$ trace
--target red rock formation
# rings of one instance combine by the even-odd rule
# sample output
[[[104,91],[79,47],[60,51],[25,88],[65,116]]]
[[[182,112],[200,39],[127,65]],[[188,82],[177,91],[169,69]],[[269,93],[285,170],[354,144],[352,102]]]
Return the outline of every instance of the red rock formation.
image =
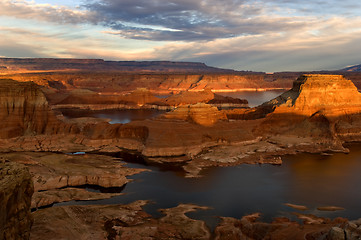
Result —
[[[1,161],[0,166],[0,239],[29,239],[30,231],[33,221],[30,211],[31,198],[33,193],[33,183],[29,171],[23,166],[19,164],[7,162],[3,163]]]
[[[192,239],[207,240],[211,238],[211,234],[204,221],[191,219],[185,215],[185,213],[208,208],[189,204],[181,204],[177,207],[161,210],[165,215],[163,218],[155,219],[141,208],[148,202],[144,201],[137,201],[126,205],[104,205],[82,206],[60,206],[39,210],[34,213],[34,224],[31,234],[31,239],[39,240],[52,238],[53,239],[154,239]]]
[[[49,107],[46,98],[37,85],[31,82],[21,83],[11,80],[1,80],[0,89],[0,121],[2,122],[1,127],[0,138],[8,138],[25,135],[45,134],[62,133],[75,133],[79,130],[74,126],[65,124],[58,120]]]
[[[264,74],[238,73],[232,73],[220,74],[208,73],[204,74],[198,73],[155,73],[151,74],[139,73],[130,73],[113,71],[107,72],[79,72],[35,73],[21,74],[23,73],[5,75],[6,78],[10,78],[19,81],[33,81],[39,85],[62,91],[76,89],[86,89],[101,93],[124,93],[133,91],[139,88],[146,88],[154,93],[163,94],[178,93],[181,91],[201,91],[205,88],[210,88],[217,92],[228,91],[232,92],[246,90],[290,88],[293,82],[299,74],[294,74],[286,79],[278,78],[271,81],[266,80]]]
[[[276,98],[262,105],[261,107],[272,107],[275,109],[271,114],[267,115],[266,119],[256,131],[273,134],[288,134],[305,137],[312,137],[316,140],[321,141],[334,141],[338,142],[338,136],[356,138],[361,136],[356,132],[360,129],[359,124],[361,109],[361,95],[353,83],[341,76],[337,75],[303,75],[295,82],[292,89]],[[351,128],[350,121],[353,121]]]
[[[292,112],[303,115],[311,115],[316,112],[321,111],[325,112],[328,115],[341,115],[347,113],[360,112],[361,102],[361,95],[353,83],[340,75],[320,75],[311,74],[307,75],[303,75],[294,82],[292,89],[263,105],[272,105],[277,106],[275,112],[281,112],[283,111]]]
[[[158,98],[150,91],[144,88],[138,88],[138,89],[129,93],[116,95],[112,94],[98,94],[89,90],[82,90],[78,89],[70,91],[65,98],[59,101],[53,101],[52,109],[67,108],[75,108],[96,110],[107,109],[132,109],[147,108],[163,110],[169,110],[180,105],[202,103],[207,103],[220,108],[243,108],[248,107],[248,100],[240,99],[229,97],[225,97],[214,93],[209,89],[198,92],[185,91],[165,98]]]
[[[178,119],[186,121],[190,121],[204,126],[211,126],[215,124],[218,120],[225,120],[227,119],[225,115],[215,107],[212,106],[204,103],[196,103],[198,104],[188,105],[183,105],[178,107],[178,108],[171,112],[165,114],[164,117],[168,119]]]

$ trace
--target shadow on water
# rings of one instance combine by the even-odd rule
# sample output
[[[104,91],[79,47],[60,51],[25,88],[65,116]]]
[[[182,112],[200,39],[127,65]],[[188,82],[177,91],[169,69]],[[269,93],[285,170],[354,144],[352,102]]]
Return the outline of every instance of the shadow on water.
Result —
[[[125,124],[137,120],[143,120],[153,118],[161,114],[163,114],[167,111],[158,110],[154,109],[118,109],[96,110],[74,109],[58,109],[66,118],[73,118],[90,117],[97,118],[110,119],[109,123],[113,124],[120,123]]]
[[[93,154],[104,155],[111,156],[125,162],[127,167],[134,168],[145,168],[149,170],[156,171],[164,172],[167,171],[172,172],[178,175],[183,177],[185,176],[185,172],[183,168],[184,164],[185,163],[169,163],[163,162],[165,163],[160,163],[153,161],[149,160],[149,159],[138,152],[136,151],[132,151],[126,150],[128,151],[115,152],[117,153],[111,152],[99,152],[95,151],[90,153]]]

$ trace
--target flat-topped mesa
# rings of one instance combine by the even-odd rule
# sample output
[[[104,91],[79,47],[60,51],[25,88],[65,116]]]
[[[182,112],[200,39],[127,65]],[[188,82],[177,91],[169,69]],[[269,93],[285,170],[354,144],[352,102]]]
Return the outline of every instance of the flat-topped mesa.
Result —
[[[113,71],[134,72],[138,72],[142,71],[147,72],[194,72],[217,73],[233,73],[236,71],[229,69],[224,69],[207,66],[206,64],[198,62],[182,62],[160,61],[105,61],[102,59],[74,59],[40,58],[0,58],[0,66],[6,67],[5,69],[23,72],[30,71],[43,71],[74,70],[89,71],[93,72],[98,71]]]
[[[307,74],[300,77],[293,83],[293,88],[276,98],[268,102],[263,104],[263,106],[267,106],[271,105],[276,106],[275,112],[293,112],[304,115],[311,115],[316,112],[321,111],[328,115],[337,115],[347,113],[354,113],[361,112],[361,95],[353,83],[349,80],[340,75]]]
[[[26,135],[43,134],[56,133],[61,132],[68,133],[74,131],[73,126],[64,123],[57,119],[53,112],[52,112],[44,95],[38,86],[32,82],[26,82],[22,83],[6,79],[0,80],[0,115],[1,127],[0,138],[9,138]]]

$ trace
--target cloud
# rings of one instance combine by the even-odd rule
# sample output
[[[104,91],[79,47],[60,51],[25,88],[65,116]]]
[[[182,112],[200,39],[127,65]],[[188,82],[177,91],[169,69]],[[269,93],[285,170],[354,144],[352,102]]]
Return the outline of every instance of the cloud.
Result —
[[[68,7],[62,6],[57,6],[49,4],[37,4],[32,1],[19,0],[15,1],[9,0],[0,0],[0,16],[5,16],[15,18],[36,20],[55,23],[64,24],[94,23],[97,22],[95,14],[87,11],[72,9]]]
[[[112,60],[151,60],[200,61],[214,66],[244,70],[266,71],[331,69],[356,64],[361,51],[358,42],[361,38],[361,3],[352,0],[336,1],[319,0],[308,2],[297,0],[223,0],[92,0],[78,6],[70,5],[66,7],[21,0],[16,1],[0,0],[0,33],[3,37],[0,42],[0,55],[16,57],[55,57],[100,58]]]
[[[220,38],[230,38],[238,36],[257,34],[273,31],[286,31],[293,28],[302,28],[305,24],[304,19],[296,17],[284,17],[279,15],[271,14],[273,10],[260,3],[243,0],[204,0],[200,1],[186,0],[125,0],[121,1],[107,0],[100,0],[83,6],[91,12],[98,14],[102,24],[109,27],[114,30],[118,30],[118,34],[122,37],[127,38],[160,41],[208,41]]]
[[[355,14],[355,6],[361,5],[350,0],[345,0],[340,2],[319,0],[311,2],[306,2],[299,0],[261,0],[257,1],[243,0],[202,0],[198,1],[190,0],[93,0],[73,8],[48,4],[37,4],[33,1],[20,0],[16,1],[8,0],[0,0],[0,16],[7,16],[15,18],[28,19],[61,24],[87,24],[103,26],[112,30],[104,31],[126,39],[131,39],[157,41],[182,41],[186,42],[207,41],[251,35],[266,34],[272,32],[288,32],[296,28],[300,31],[318,21],[322,21],[333,16],[335,10],[347,12]]]
[[[102,38],[100,34],[96,35],[93,31],[84,31],[80,29],[73,29],[68,33],[69,28],[63,29],[58,29],[52,33],[48,28],[42,29],[35,27],[29,27],[26,29],[19,27],[0,27],[0,54],[1,56],[12,57],[32,57],[65,58],[101,58],[111,60],[133,60],[142,56],[146,59],[151,56],[151,50],[148,50],[146,44],[142,43],[137,43],[133,40],[126,44],[107,38]],[[139,44],[145,45],[145,47],[139,47]],[[130,47],[132,43],[136,47]]]
[[[266,71],[302,71],[306,70],[339,69],[347,65],[357,64],[359,61],[358,57],[361,50],[358,43],[361,39],[361,28],[353,28],[353,26],[361,26],[361,18],[355,18],[351,21],[346,18],[339,17],[323,21],[317,22],[311,26],[302,30],[294,29],[286,33],[271,32],[263,34],[236,37],[227,39],[218,39],[211,41],[201,43],[197,42],[184,43],[170,43],[160,47],[155,48],[151,55],[151,59],[158,59],[166,56],[170,59],[177,61],[196,61],[205,62],[210,65],[241,70]]]

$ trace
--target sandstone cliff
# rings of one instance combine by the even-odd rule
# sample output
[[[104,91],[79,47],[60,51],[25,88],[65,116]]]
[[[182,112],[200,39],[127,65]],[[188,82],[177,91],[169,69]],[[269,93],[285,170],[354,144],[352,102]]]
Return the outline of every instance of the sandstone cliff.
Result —
[[[349,138],[354,140],[359,137],[360,124],[359,122],[361,110],[361,95],[353,83],[342,76],[338,75],[304,75],[294,82],[293,88],[280,96],[264,104],[259,108],[272,108],[275,110],[267,116],[257,131],[274,134],[292,134],[297,136],[312,137],[318,141],[329,141],[338,142],[340,137],[344,139]]]
[[[74,133],[79,131],[75,126],[65,124],[58,120],[49,107],[46,98],[37,85],[31,82],[22,83],[11,80],[0,80],[0,115],[1,127],[0,138],[8,138],[26,135],[62,133]]]
[[[30,173],[28,171],[25,167],[19,164],[7,162],[0,163],[0,239],[8,240],[9,239],[20,240],[29,239],[31,226],[33,221],[30,211],[31,198],[33,193],[33,184]]]
[[[298,73],[293,74],[285,78],[276,75],[271,78],[263,74],[253,73],[164,73],[131,73],[111,71],[107,72],[58,72],[48,73],[44,72],[36,73],[26,73],[8,74],[0,77],[10,78],[19,81],[33,81],[39,85],[59,91],[68,91],[74,89],[86,89],[100,93],[125,93],[133,91],[139,88],[146,88],[154,93],[163,94],[178,93],[182,91],[201,91],[205,88],[213,89],[216,92],[232,92],[246,90],[280,89],[287,89],[291,87],[294,80],[297,79]]]
[[[183,105],[179,107],[173,111],[165,114],[164,117],[168,119],[178,119],[186,121],[190,121],[204,126],[211,126],[215,124],[218,120],[225,120],[227,119],[226,115],[221,112],[217,108],[207,104],[201,103],[196,103],[198,104],[188,105]]]
[[[359,112],[361,105],[361,95],[353,83],[349,80],[340,75],[321,75],[309,74],[307,75],[303,75],[294,82],[292,89],[288,91],[276,98],[264,104],[264,105],[272,105],[277,107],[275,111],[281,111],[281,109],[287,111],[292,111],[298,114],[310,115],[318,111],[327,111],[327,114],[332,114],[331,111],[337,111],[333,114],[341,114],[343,110],[345,112]]]

